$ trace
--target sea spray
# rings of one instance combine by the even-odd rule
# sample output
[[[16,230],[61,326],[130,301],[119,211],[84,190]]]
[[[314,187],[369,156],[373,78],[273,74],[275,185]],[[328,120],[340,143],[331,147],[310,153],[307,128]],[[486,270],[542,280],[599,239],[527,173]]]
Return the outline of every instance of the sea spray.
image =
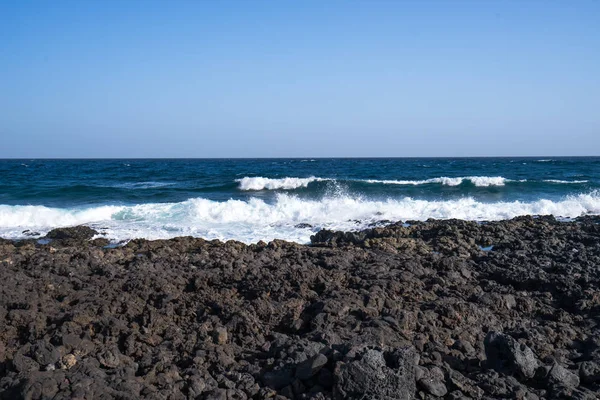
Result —
[[[558,201],[543,199],[530,202],[521,201],[485,203],[469,197],[451,200],[424,200],[409,198],[381,200],[377,201],[345,195],[326,197],[319,200],[303,199],[293,195],[278,194],[272,203],[260,199],[217,201],[197,198],[175,203],[150,203],[131,206],[105,206],[80,209],[65,209],[40,206],[0,206],[0,236],[7,238],[19,238],[24,236],[23,231],[28,229],[42,234],[55,227],[88,224],[101,229],[106,237],[117,240],[136,238],[158,239],[186,235],[225,240],[232,239],[248,243],[278,238],[303,243],[308,242],[310,235],[318,229],[353,230],[362,229],[377,221],[386,220],[396,221],[457,218],[466,220],[487,221],[507,219],[522,215],[551,215],[570,218],[588,214],[600,214],[600,193],[594,192],[567,197]]]

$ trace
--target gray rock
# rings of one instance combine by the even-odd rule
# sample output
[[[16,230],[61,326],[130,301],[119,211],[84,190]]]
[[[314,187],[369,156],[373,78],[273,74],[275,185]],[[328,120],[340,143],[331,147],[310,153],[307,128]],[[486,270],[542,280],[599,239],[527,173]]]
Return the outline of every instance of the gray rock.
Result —
[[[600,381],[600,365],[592,361],[585,361],[580,364],[579,371],[579,375],[582,382],[588,384],[592,384]]]
[[[205,398],[207,400],[227,400],[228,398],[228,389],[218,388],[208,393]]]
[[[424,391],[437,397],[442,397],[446,395],[448,391],[445,384],[442,381],[432,377],[427,377],[429,378],[424,378],[418,381],[418,384]]]
[[[429,371],[425,368],[420,366],[416,366],[415,373],[415,377],[417,381],[421,380],[423,378],[428,376]]]
[[[510,336],[498,332],[490,331],[485,338],[484,343],[488,366],[500,372],[511,374],[516,373],[525,378],[533,378],[539,365],[539,361],[531,349],[527,346],[520,343]]]
[[[200,396],[204,391],[206,387],[206,382],[205,384],[204,379],[201,377],[197,375],[192,375],[188,380],[188,390],[191,397],[194,398]]]
[[[120,354],[117,348],[111,348],[113,349],[108,349],[99,354],[98,354],[97,358],[99,362],[103,367],[110,368],[117,368],[120,363]]]
[[[476,351],[474,347],[469,342],[462,340],[457,340],[452,347],[468,355],[472,355],[472,354],[476,353]]]
[[[317,374],[323,367],[327,364],[328,360],[326,356],[322,354],[317,354],[317,355],[303,362],[297,367],[296,372],[296,377],[302,380],[306,380]]]
[[[457,389],[450,394],[451,398],[458,392],[461,396],[466,395],[471,398],[476,399],[481,399],[484,393],[482,389],[478,387],[476,382],[466,377],[459,372],[454,370],[450,370],[448,376],[450,385],[456,389]]]
[[[64,381],[64,375],[61,373],[54,373],[54,371],[48,372],[38,372],[31,374],[21,387],[21,398],[28,399],[51,399],[55,397],[59,390],[59,382]]]
[[[25,373],[34,371],[38,371],[40,369],[40,365],[36,361],[29,357],[19,353],[14,356],[13,363],[14,367],[18,372]]]
[[[580,385],[580,380],[578,376],[570,371],[559,364],[555,363],[550,371],[548,375],[548,382],[552,385],[558,385],[563,386],[569,388],[575,388]]]
[[[36,342],[31,351],[33,357],[40,365],[44,365],[55,364],[60,360],[61,356],[60,351],[52,345],[45,341],[41,340]]]
[[[360,399],[367,398],[375,400],[389,400],[393,399],[406,400],[413,399],[416,391],[415,380],[416,352],[410,347],[385,354],[377,350],[368,350],[356,359],[345,363],[339,362],[334,373],[335,378],[334,399]]]

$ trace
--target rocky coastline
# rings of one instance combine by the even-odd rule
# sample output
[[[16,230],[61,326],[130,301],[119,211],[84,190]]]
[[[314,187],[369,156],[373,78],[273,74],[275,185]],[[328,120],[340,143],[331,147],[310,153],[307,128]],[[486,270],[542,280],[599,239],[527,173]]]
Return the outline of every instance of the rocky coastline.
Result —
[[[249,245],[187,237],[156,241],[134,240],[121,247],[108,246],[106,239],[91,239],[95,231],[87,227],[55,229],[44,240],[0,241],[0,399],[398,399],[598,399],[600,391],[600,226],[598,218],[584,217],[564,223],[546,215],[483,224],[458,220],[399,223],[353,233],[319,231],[308,246],[279,241]]]

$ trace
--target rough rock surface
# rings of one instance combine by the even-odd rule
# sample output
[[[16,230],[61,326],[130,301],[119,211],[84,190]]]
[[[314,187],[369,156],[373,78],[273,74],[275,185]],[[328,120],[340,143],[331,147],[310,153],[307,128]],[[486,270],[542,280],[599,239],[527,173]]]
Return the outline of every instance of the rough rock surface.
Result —
[[[554,398],[597,399],[600,388],[600,228],[595,218],[583,218],[570,222],[558,222],[553,217],[525,218],[481,224],[456,220],[416,222],[379,227],[356,233],[320,231],[309,246],[278,241],[248,245],[186,237],[160,241],[135,240],[122,247],[106,248],[106,239],[89,240],[94,233],[80,227],[59,235],[47,244],[31,239],[16,242],[0,240],[0,399],[340,399],[549,399]]]
[[[76,227],[58,228],[54,229],[47,233],[46,238],[51,239],[55,239],[62,240],[67,239],[84,240],[88,240],[98,233],[97,231],[89,227],[85,226],[74,226]]]
[[[491,367],[501,372],[513,373],[517,373],[524,378],[533,378],[539,366],[539,361],[531,349],[524,344],[520,343],[508,335],[492,331],[486,335],[484,341],[485,351],[487,359],[487,364]]]

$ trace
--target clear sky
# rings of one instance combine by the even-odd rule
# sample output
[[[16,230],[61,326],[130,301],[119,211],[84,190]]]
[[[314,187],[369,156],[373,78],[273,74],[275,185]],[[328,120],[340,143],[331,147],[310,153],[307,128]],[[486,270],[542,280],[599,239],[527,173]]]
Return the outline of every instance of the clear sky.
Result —
[[[147,1],[38,1],[2,0],[0,10],[0,157],[242,157],[567,155],[600,155],[600,0],[407,1]]]

